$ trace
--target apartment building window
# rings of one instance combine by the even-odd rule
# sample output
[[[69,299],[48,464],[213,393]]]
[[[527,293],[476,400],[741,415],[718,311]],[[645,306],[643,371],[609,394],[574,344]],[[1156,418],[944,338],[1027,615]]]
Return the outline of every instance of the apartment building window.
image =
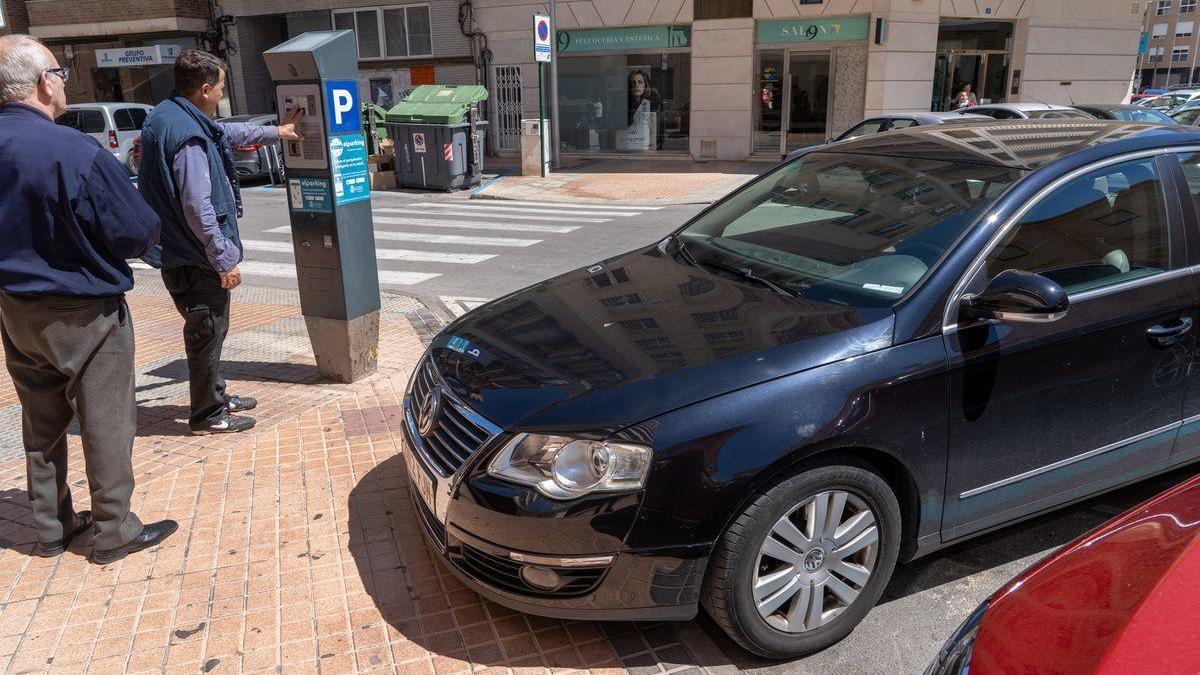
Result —
[[[355,31],[358,43],[359,58],[365,60],[375,59],[432,56],[431,18],[429,5],[417,5],[370,7],[333,11],[334,29]]]
[[[1182,14],[1191,13],[1195,12],[1197,4],[1197,0],[1180,0],[1179,13]]]
[[[1164,51],[1164,47],[1150,47],[1148,51],[1148,62],[1153,63],[1163,62]]]
[[[1167,29],[1168,25],[1165,23],[1160,23],[1154,25],[1152,29],[1152,33],[1151,37],[1154,39],[1161,39],[1166,37],[1167,33]]]
[[[1189,37],[1193,35],[1194,27],[1194,21],[1181,21],[1176,24],[1176,37]]]
[[[1188,60],[1190,48],[1187,45],[1182,47],[1174,47],[1172,51],[1172,62],[1183,62]]]
[[[1158,0],[1156,11],[1156,15],[1165,15],[1170,12],[1171,4],[1171,0]]]

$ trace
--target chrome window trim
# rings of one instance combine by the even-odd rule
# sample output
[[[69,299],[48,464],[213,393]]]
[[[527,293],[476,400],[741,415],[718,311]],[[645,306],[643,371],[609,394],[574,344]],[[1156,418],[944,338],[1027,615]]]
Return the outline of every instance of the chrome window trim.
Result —
[[[1185,422],[1178,421],[1138,435],[1067,458],[988,484],[967,490],[959,494],[959,500],[965,499],[1035,477],[1039,475],[1083,461],[1152,437],[1156,435],[1180,428]],[[1200,419],[1199,415],[1192,419]]]
[[[997,230],[960,277],[947,301],[943,315],[943,335],[957,332],[957,310],[969,281],[985,263],[988,255],[1035,205],[1066,183],[1085,174],[1112,165],[1149,157],[1200,151],[1200,146],[1182,146],[1177,148],[1155,148],[1110,157],[1074,170],[1059,177],[1041,189],[1008,218]],[[1150,283],[1168,279],[1167,274],[1187,275],[1200,266],[1183,268],[1086,291],[1074,296],[1068,294],[1068,299],[1071,303],[1082,302]],[[1167,180],[1166,176],[1159,180]]]

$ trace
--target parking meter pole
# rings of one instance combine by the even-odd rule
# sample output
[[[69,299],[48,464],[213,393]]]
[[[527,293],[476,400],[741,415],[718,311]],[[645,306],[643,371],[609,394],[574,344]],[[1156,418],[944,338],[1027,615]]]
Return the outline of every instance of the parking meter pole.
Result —
[[[539,61],[538,66],[539,115],[539,125],[540,133],[538,162],[541,167],[541,176],[546,177],[545,159],[546,149],[545,108],[545,100],[543,87],[544,77],[544,64]]]
[[[303,112],[296,126],[304,139],[283,141],[283,161],[300,302],[319,371],[328,379],[350,383],[377,370],[380,298],[370,196],[370,182],[358,84],[358,54],[353,31],[307,32],[263,53],[275,87],[281,119],[297,109]]]

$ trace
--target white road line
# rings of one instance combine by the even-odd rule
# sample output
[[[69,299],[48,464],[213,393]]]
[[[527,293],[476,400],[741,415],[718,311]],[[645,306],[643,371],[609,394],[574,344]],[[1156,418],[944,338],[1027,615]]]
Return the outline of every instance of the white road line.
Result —
[[[541,202],[513,200],[482,200],[472,200],[468,203],[474,205],[482,205],[492,203],[503,205],[526,206],[539,206],[547,208],[582,209],[625,210],[640,211],[647,211],[660,210],[664,207],[656,206],[623,206],[595,203],[588,203],[584,204],[576,203]]]
[[[469,245],[507,247],[525,247],[540,243],[543,240],[537,239],[503,238],[499,237],[473,237],[427,233],[380,231],[376,231],[375,235],[376,241],[407,241],[437,244]],[[281,233],[290,232],[290,227],[284,226],[266,230],[270,233]]]
[[[129,261],[129,265],[132,269],[143,270],[150,270],[154,269],[152,266],[139,260],[137,261]]]
[[[530,232],[557,234],[563,234],[578,230],[579,226],[563,226],[517,223],[491,223],[457,220],[443,220],[419,218],[378,217],[373,219],[376,224],[445,228]]]
[[[554,207],[541,208],[498,206],[472,206],[468,204],[461,204],[445,202],[411,204],[413,208],[458,209],[468,206],[472,212],[487,213],[497,212],[502,213],[516,213],[540,215],[565,215],[561,210]],[[623,217],[632,217],[640,214],[637,212],[602,210],[594,210],[584,211],[571,211],[571,215]]]
[[[449,253],[383,248],[376,248],[376,258],[382,260],[396,260],[414,262],[427,262],[461,264],[474,264],[494,258],[496,254],[475,254]],[[279,242],[256,240],[243,240],[243,244],[246,250],[293,254],[293,244],[288,242]]]
[[[480,306],[489,301],[485,298],[452,296],[440,296],[440,299],[455,317],[459,317],[467,312]]]
[[[239,269],[247,280],[251,280],[255,276],[282,278],[296,278],[296,272],[295,265],[288,263],[276,263],[252,261],[244,261],[239,264]],[[378,271],[379,283],[389,285],[414,285],[441,275],[435,273],[399,272],[393,271]]]
[[[572,212],[568,220],[566,213],[555,216],[525,215],[516,213],[485,212],[478,210],[464,209],[462,210],[441,210],[434,212],[439,216],[443,215],[456,216],[469,216],[485,218],[492,220],[549,221],[561,223],[565,221],[585,223],[602,223],[611,222],[611,218],[576,217]],[[388,208],[386,209],[375,209],[373,213],[393,214],[407,216],[411,216],[421,213],[425,215],[434,215],[434,213],[406,209]]]

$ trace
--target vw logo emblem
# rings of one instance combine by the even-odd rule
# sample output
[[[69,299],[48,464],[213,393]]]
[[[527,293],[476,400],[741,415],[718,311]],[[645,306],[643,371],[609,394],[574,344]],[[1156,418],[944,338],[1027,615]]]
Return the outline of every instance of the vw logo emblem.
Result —
[[[815,571],[821,567],[824,561],[825,553],[821,548],[813,548],[805,557],[803,561],[803,566],[806,571],[811,572]]]
[[[418,416],[417,420],[418,432],[422,438],[428,438],[436,428],[441,413],[442,401],[442,392],[440,386],[434,386],[424,394],[418,404]]]

